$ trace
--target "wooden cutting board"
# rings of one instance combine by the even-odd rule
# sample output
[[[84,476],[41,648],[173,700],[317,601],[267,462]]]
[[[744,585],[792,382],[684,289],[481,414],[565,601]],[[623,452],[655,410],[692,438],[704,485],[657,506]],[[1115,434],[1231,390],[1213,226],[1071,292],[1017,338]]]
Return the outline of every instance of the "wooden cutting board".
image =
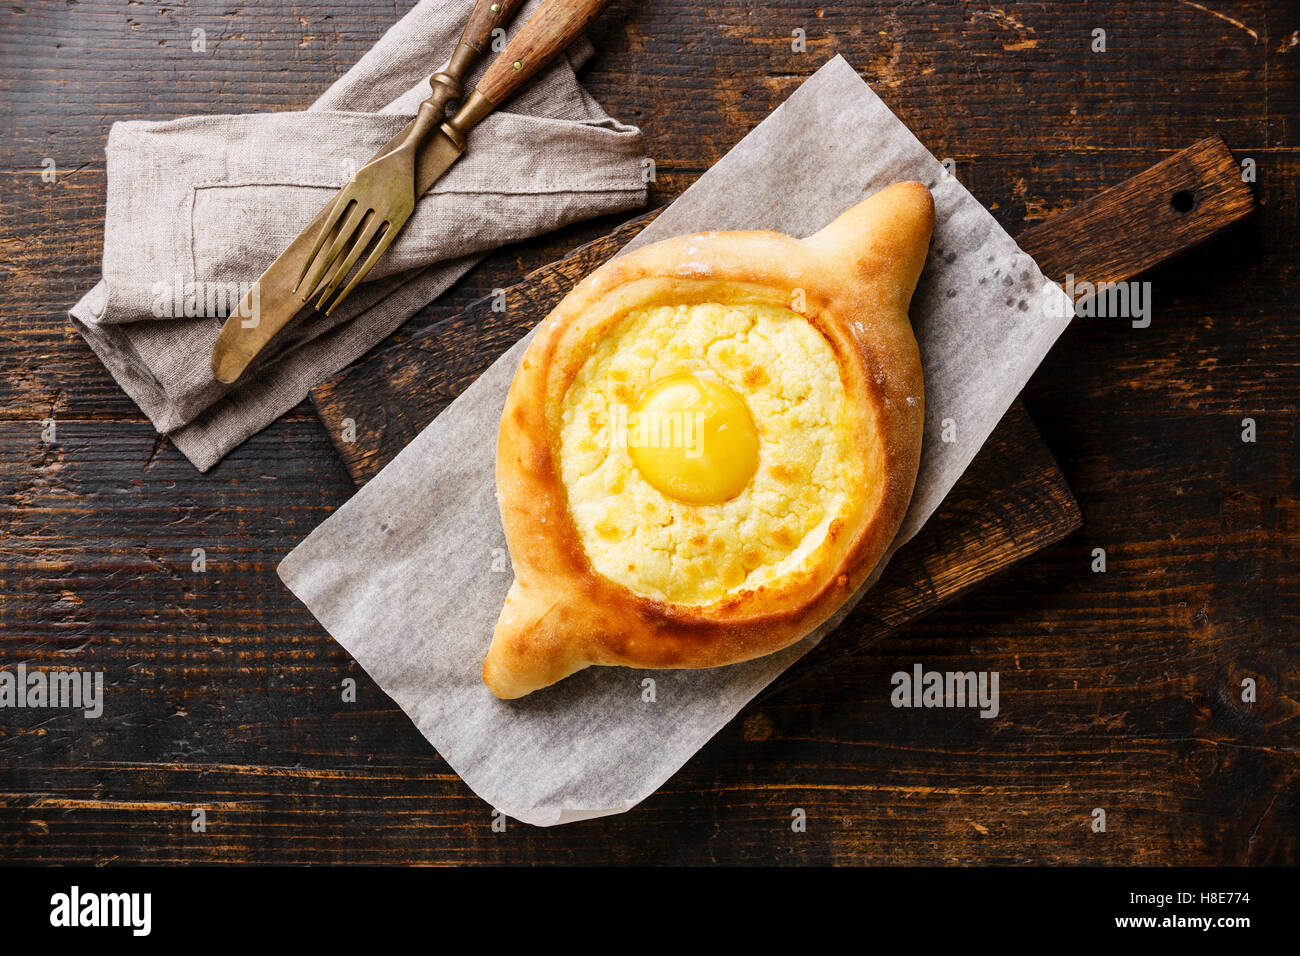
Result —
[[[859,650],[1080,527],[1083,519],[1064,477],[1019,401],[1012,405],[970,467],[920,533],[895,555],[882,577],[840,629],[768,689],[783,688],[847,653]],[[608,234],[533,272],[505,291],[505,310],[498,299],[485,298],[395,347],[375,352],[313,390],[310,398],[354,481],[363,485],[497,358],[546,315],[574,284],[618,251],[656,217],[657,210],[630,221]],[[1220,138],[1201,141],[1086,202],[1023,232],[1016,240],[1048,276],[1063,282],[1072,274],[1075,284],[1125,281],[1203,243],[1252,214],[1256,204],[1236,162]]]

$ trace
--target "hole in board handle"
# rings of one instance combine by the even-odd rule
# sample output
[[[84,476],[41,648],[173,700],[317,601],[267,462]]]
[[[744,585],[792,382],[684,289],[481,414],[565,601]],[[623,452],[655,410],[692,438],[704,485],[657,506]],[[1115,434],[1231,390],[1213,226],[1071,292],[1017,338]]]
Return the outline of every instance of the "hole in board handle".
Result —
[[[1174,210],[1180,213],[1185,214],[1189,212],[1194,208],[1196,201],[1195,193],[1190,190],[1181,190],[1173,194],[1171,201],[1171,205]]]

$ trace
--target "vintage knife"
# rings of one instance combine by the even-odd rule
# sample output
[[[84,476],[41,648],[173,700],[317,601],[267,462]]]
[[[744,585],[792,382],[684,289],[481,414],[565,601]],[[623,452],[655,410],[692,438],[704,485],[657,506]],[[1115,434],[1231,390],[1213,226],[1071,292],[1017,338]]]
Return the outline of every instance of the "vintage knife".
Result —
[[[452,165],[465,149],[467,132],[517,91],[588,27],[610,0],[545,0],[502,51],[457,112],[434,133],[420,151],[416,166],[415,195],[421,196]],[[310,311],[293,291],[319,232],[334,204],[333,198],[252,286],[227,319],[213,347],[210,366],[217,381],[235,383],[265,346],[301,311]],[[447,70],[432,76],[433,100],[440,100],[440,109],[460,94],[460,82],[497,27],[516,11],[522,0],[478,0]],[[380,157],[403,143],[412,121],[371,159]]]

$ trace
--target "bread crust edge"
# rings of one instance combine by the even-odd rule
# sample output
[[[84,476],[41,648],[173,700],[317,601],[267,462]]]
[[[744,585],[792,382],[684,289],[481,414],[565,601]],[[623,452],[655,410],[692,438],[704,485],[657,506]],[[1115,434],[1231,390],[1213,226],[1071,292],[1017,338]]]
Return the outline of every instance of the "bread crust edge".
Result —
[[[498,499],[515,575],[483,666],[483,681],[498,698],[518,698],[594,664],[646,668],[705,668],[751,660],[791,646],[833,615],[873,573],[892,543],[910,502],[920,458],[925,399],[920,356],[907,309],[927,252],[934,217],[931,193],[920,183],[898,183],[850,208],[820,232],[801,240],[773,232],[705,232],[660,241],[605,263],[578,284],[541,324],[510,386],[499,429],[496,474]],[[637,594],[592,569],[571,517],[557,459],[560,404],[592,341],[630,309],[645,305],[705,301],[757,301],[790,306],[796,290],[802,290],[805,316],[827,337],[839,363],[850,408],[873,417],[878,448],[858,450],[880,456],[878,494],[851,502],[848,520],[829,536],[812,566],[777,587],[760,587],[703,607],[671,605]]]

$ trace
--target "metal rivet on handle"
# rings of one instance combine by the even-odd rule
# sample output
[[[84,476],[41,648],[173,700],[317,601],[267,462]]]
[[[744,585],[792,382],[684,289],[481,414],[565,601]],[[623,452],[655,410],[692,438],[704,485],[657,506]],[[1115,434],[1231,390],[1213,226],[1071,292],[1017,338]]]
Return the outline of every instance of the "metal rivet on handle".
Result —
[[[520,70],[522,67],[522,61],[515,61],[513,64],[513,70]]]
[[[500,5],[497,3],[493,3],[490,7],[491,12],[495,13],[500,11]]]

